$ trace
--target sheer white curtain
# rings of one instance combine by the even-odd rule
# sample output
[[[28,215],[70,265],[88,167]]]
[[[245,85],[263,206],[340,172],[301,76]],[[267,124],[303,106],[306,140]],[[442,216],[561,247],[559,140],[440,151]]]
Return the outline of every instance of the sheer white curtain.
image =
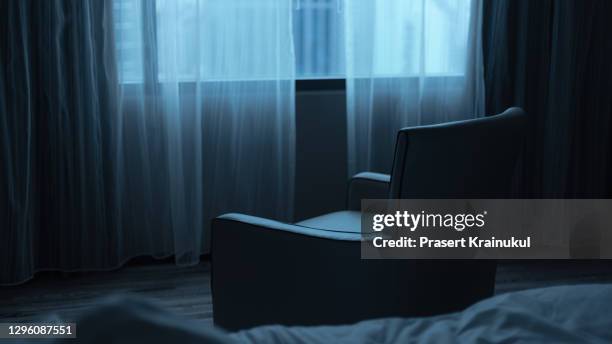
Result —
[[[344,0],[346,52],[349,172],[370,171],[390,172],[397,129],[404,127],[471,118],[481,116],[484,110],[484,86],[481,39],[481,19],[482,5],[480,0]]]
[[[177,264],[194,264],[207,249],[211,217],[233,211],[287,220],[292,216],[294,162],[294,58],[292,38],[292,0],[52,0],[48,1],[8,1],[0,13],[0,27],[8,49],[0,55],[0,166],[0,284],[20,283],[42,270],[93,270],[115,268],[132,257],[144,255],[159,257],[176,255]]]
[[[123,141],[117,154],[122,156],[115,175],[119,186],[127,185],[141,196],[131,196],[119,203],[117,211],[122,217],[139,219],[142,227],[163,229],[154,237],[168,240],[173,246],[169,251],[175,253],[179,263],[192,263],[207,250],[210,220],[223,212],[241,212],[289,221],[292,215],[294,163],[294,72],[295,66],[292,38],[292,0],[263,0],[255,2],[244,0],[159,0],[153,1],[115,0],[114,7],[115,38],[119,73],[120,114],[116,120],[131,133],[118,135],[117,139]]]

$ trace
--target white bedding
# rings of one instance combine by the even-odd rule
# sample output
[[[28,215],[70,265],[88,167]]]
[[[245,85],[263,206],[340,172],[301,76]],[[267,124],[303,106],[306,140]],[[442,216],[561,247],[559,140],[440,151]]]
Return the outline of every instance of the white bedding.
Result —
[[[505,294],[482,301],[462,312],[434,317],[405,319],[395,318],[370,320],[351,325],[306,327],[265,326],[230,334],[214,329],[207,329],[169,314],[151,304],[138,300],[121,298],[103,305],[77,323],[77,339],[69,342],[96,343],[283,343],[447,343],[451,342],[474,343],[524,342],[537,343],[549,342],[560,343],[612,343],[612,285],[593,285],[565,286],[529,290]]]

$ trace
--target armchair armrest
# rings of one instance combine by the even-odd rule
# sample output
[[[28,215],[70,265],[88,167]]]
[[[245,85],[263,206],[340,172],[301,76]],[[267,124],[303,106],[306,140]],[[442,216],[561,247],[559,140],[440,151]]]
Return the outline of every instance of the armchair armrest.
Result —
[[[390,181],[390,175],[370,172],[362,172],[353,176],[349,181],[347,209],[350,210],[360,210],[361,206],[361,199],[384,199],[388,198]]]
[[[347,232],[308,227],[297,224],[291,224],[265,218],[237,213],[228,213],[213,219],[212,228],[213,235],[218,231],[228,231],[230,235],[243,235],[239,232],[248,231],[255,231],[268,236],[280,235],[284,236],[289,235],[304,235],[317,238],[325,239],[351,241],[361,241],[361,236],[360,232]],[[215,245],[215,239],[210,241]]]
[[[360,314],[350,310],[351,305],[362,305],[355,301],[360,295],[351,295],[347,292],[340,298],[334,293],[329,293],[329,282],[339,279],[348,285],[342,285],[341,290],[359,290],[354,286],[361,286],[370,281],[378,283],[380,276],[376,276],[377,270],[372,273],[359,271],[362,261],[360,257],[360,233],[326,231],[257,217],[233,213],[213,218],[211,240],[211,282],[214,323],[228,330],[237,330],[265,324],[279,323],[288,324],[317,324],[324,315],[331,316],[333,312],[326,311],[320,314],[322,307],[346,311],[348,315]],[[350,318],[342,322],[349,323],[363,318]],[[341,305],[333,304],[342,301]]]

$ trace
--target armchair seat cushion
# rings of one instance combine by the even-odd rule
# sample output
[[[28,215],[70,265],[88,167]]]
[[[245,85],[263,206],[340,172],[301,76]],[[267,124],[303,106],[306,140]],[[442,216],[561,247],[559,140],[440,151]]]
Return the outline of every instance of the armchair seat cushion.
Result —
[[[360,233],[361,229],[361,213],[358,211],[339,211],[319,216],[295,223],[299,226],[338,232],[356,233]]]

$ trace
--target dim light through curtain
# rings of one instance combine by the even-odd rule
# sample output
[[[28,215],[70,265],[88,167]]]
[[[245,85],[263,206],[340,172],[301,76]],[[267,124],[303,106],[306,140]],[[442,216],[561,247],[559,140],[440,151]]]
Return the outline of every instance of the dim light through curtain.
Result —
[[[292,37],[292,1],[284,0],[218,0],[113,0],[53,0],[45,1],[11,1],[0,4],[0,122],[0,284],[20,283],[42,270],[93,270],[114,268],[133,257],[143,255],[159,257],[175,255],[177,264],[195,264],[208,249],[210,218],[225,212],[235,211],[290,221],[292,215],[294,160],[294,59]]]
[[[167,207],[170,211],[163,220],[172,227],[175,255],[186,262],[197,261],[199,253],[207,252],[210,219],[225,212],[241,212],[283,220],[291,219],[293,208],[295,63],[292,38],[292,2],[288,0],[266,0],[254,2],[241,0],[170,0],[142,1],[120,0],[115,2],[115,31],[117,47],[122,117],[127,122],[137,117],[141,129],[137,131],[138,140],[128,139],[139,146],[135,153],[148,155],[150,161],[162,156],[165,182],[160,184],[151,171],[157,171],[154,165],[140,171],[144,177],[136,181],[144,191],[156,193],[158,185],[167,186]],[[122,25],[121,16],[127,16],[130,25],[141,12],[143,17],[137,26]],[[152,204],[147,213],[153,214],[158,207]],[[163,195],[152,196],[156,203]],[[136,214],[122,214],[130,218]]]
[[[484,83],[481,38],[482,5],[480,0],[375,0],[369,1],[345,0],[345,23],[347,91],[349,174],[364,171],[390,172],[397,131],[403,127],[430,124],[472,118],[483,115],[484,107]]]

